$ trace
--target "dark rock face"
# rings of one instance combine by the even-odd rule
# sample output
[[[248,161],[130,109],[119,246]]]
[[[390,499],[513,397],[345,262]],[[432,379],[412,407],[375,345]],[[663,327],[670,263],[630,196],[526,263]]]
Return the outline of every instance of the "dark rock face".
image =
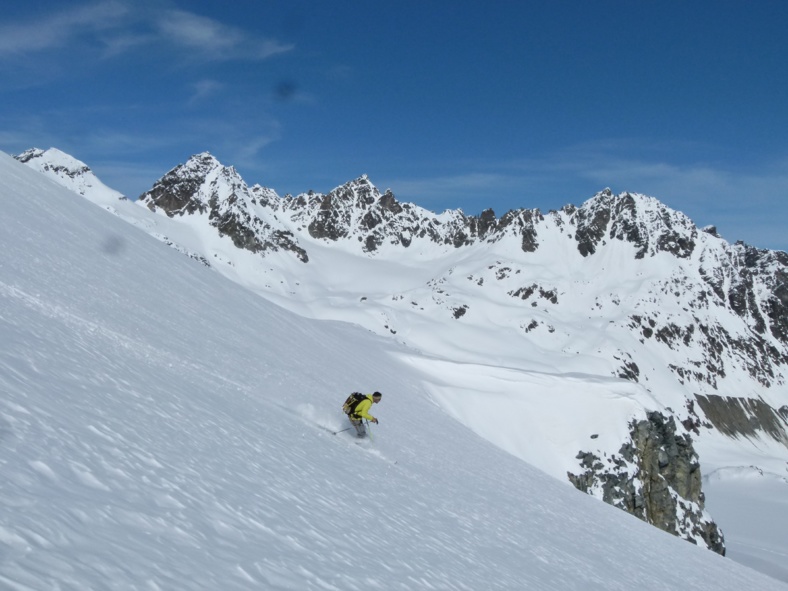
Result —
[[[202,154],[191,158],[187,164],[172,169],[156,182],[151,190],[140,196],[139,200],[154,212],[158,207],[170,217],[197,213],[205,213],[209,205],[197,197],[207,175],[218,163],[210,154]]]
[[[605,236],[611,217],[611,213],[609,205],[609,200],[613,197],[608,192],[603,198],[600,198],[600,204],[595,207],[577,209],[574,220],[576,227],[575,235],[578,245],[578,251],[585,257],[595,253],[598,246]]]
[[[522,237],[521,244],[521,248],[523,252],[535,252],[539,246],[537,224],[545,219],[537,208],[536,210],[522,210],[510,211],[502,217],[498,225],[499,232],[510,227],[515,233],[519,233]]]
[[[336,241],[347,236],[349,223],[349,215],[338,208],[333,206],[333,200],[337,198],[330,194],[325,196],[322,202],[318,213],[308,227],[309,234],[314,238]]]
[[[675,420],[658,412],[650,412],[645,420],[630,423],[630,439],[623,444],[618,454],[603,459],[590,452],[580,452],[577,457],[584,471],[580,474],[568,473],[568,478],[579,490],[601,497],[605,502],[620,508],[661,529],[695,543],[700,543],[721,554],[725,553],[724,538],[717,526],[704,511],[704,496],[701,489],[700,465],[689,434],[677,435]]]
[[[210,154],[205,153],[193,157],[186,163],[173,169],[155,183],[152,189],[140,196],[139,201],[153,211],[160,210],[170,217],[199,214],[207,214],[210,225],[216,228],[220,236],[228,236],[236,247],[257,253],[280,249],[291,252],[302,262],[308,262],[308,256],[305,250],[299,246],[292,232],[283,228],[275,228],[261,217],[260,203],[268,203],[268,194],[260,187],[250,190],[233,167],[224,167]]]
[[[659,252],[668,252],[678,258],[689,258],[694,250],[698,231],[694,224],[684,216],[652,201],[642,203],[647,199],[626,193],[620,196],[614,196],[609,189],[599,194],[579,208],[564,208],[564,212],[572,215],[572,220],[576,227],[575,237],[577,241],[578,251],[584,256],[592,255],[605,243],[605,239],[615,239],[633,244],[636,248],[635,259],[641,259]]]
[[[696,399],[705,416],[712,425],[722,433],[731,437],[738,437],[742,436],[756,438],[762,435],[772,438],[788,447],[788,407],[783,406],[779,409],[774,409],[761,399],[727,397],[716,395],[703,395],[697,394]]]
[[[439,241],[439,233],[435,229],[434,221],[419,217],[410,204],[400,204],[389,190],[382,196],[365,175],[312,201],[304,203],[305,207],[302,214],[308,221],[307,229],[311,237],[335,242],[355,236],[362,243],[364,252],[374,252],[386,242],[408,248],[415,237],[427,237]]]
[[[767,330],[779,341],[788,344],[788,252],[760,250],[742,243],[736,243],[734,251],[734,264],[738,272],[727,294],[731,308],[740,316],[749,320],[758,332],[763,333]],[[760,280],[770,289],[765,301],[760,301],[754,292],[756,283]],[[717,283],[714,287],[721,292],[724,288]],[[766,312],[765,318],[760,311]]]
[[[494,211],[491,209],[487,209],[477,218],[472,217],[469,221],[472,235],[478,236],[480,238],[484,238],[497,230],[498,223]]]

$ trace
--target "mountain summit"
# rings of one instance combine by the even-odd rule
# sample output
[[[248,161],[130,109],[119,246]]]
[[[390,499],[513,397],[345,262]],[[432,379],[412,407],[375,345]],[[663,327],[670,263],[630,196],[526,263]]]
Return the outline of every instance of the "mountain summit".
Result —
[[[55,148],[44,150],[32,148],[16,156],[17,160],[36,170],[45,174],[60,184],[97,203],[106,204],[125,198],[121,193],[110,188],[100,181],[89,167],[83,162]]]
[[[220,236],[228,236],[236,247],[248,250],[254,253],[280,249],[291,252],[303,262],[309,261],[307,255],[293,239],[293,234],[281,225],[268,207],[276,195],[261,187],[249,188],[234,168],[224,166],[207,152],[191,157],[186,163],[171,170],[154,184],[153,188],[139,197],[138,202],[153,211],[161,211],[170,217],[183,216],[197,216],[216,229]]]

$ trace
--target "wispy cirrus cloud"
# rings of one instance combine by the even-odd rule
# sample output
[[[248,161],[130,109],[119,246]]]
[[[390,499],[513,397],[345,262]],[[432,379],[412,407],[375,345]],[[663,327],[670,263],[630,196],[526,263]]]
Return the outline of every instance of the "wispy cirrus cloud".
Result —
[[[0,25],[0,58],[5,57],[60,48],[83,36],[106,32],[123,26],[124,21],[129,15],[129,8],[125,3],[116,1],[108,1],[74,7],[23,22],[13,22]]]
[[[155,26],[163,38],[173,43],[198,52],[203,56],[215,60],[240,59],[261,60],[277,54],[287,52],[293,49],[294,45],[281,43],[275,40],[256,37],[239,28],[227,25],[216,20],[181,10],[167,10],[154,16]]]
[[[519,170],[526,175],[550,173],[554,175],[563,174],[594,187],[610,187],[617,191],[629,191],[649,194],[669,203],[673,200],[699,207],[712,202],[717,209],[729,206],[737,209],[746,202],[751,204],[761,199],[773,201],[781,196],[788,197],[788,169],[785,157],[747,164],[733,161],[715,148],[695,143],[678,142],[659,145],[640,142],[638,151],[633,141],[623,141],[575,146],[537,160],[521,163]]]
[[[210,79],[203,79],[192,85],[193,93],[188,102],[189,105],[195,105],[219,93],[225,88],[225,84],[216,80]]]
[[[163,9],[152,3],[139,4],[123,0],[106,0],[74,7],[22,21],[10,22],[0,25],[0,59],[55,50],[75,44],[98,43],[102,48],[102,57],[114,57],[144,47],[158,45],[187,50],[211,61],[242,60],[258,61],[293,50],[294,45],[279,42],[186,10]]]

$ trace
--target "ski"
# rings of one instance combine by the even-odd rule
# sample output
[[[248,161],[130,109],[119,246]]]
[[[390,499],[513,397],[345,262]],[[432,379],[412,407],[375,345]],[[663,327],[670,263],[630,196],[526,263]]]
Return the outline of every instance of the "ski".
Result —
[[[398,461],[388,459],[374,447],[373,442],[369,437],[358,439],[354,437],[349,441],[346,439],[344,440],[354,444],[366,452],[377,456],[381,459],[392,465],[398,465]],[[338,435],[343,432],[353,429],[350,427],[336,431],[320,424],[310,421],[311,424],[316,427],[333,435]]]
[[[315,426],[330,433],[334,435],[338,435],[338,434],[351,429],[352,427],[336,431],[322,425],[315,423]]]

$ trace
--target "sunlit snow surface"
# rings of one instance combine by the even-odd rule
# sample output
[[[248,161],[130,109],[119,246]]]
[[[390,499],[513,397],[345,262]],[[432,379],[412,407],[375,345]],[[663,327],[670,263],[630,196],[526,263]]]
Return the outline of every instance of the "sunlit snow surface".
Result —
[[[666,534],[581,493],[494,446],[455,420],[476,410],[460,396],[444,409],[436,403],[470,368],[449,366],[347,324],[303,319],[280,309],[0,154],[0,443],[0,587],[11,589],[468,589],[786,589],[780,582]],[[347,391],[383,390],[384,400],[372,410],[381,419],[364,445],[317,427],[345,428],[339,407]],[[498,444],[529,445],[529,440],[502,437]],[[507,380],[506,371],[491,367],[490,378]],[[497,426],[480,420],[475,430],[494,432]],[[613,392],[617,404],[627,404],[628,391]],[[549,390],[552,377],[539,384]]]

